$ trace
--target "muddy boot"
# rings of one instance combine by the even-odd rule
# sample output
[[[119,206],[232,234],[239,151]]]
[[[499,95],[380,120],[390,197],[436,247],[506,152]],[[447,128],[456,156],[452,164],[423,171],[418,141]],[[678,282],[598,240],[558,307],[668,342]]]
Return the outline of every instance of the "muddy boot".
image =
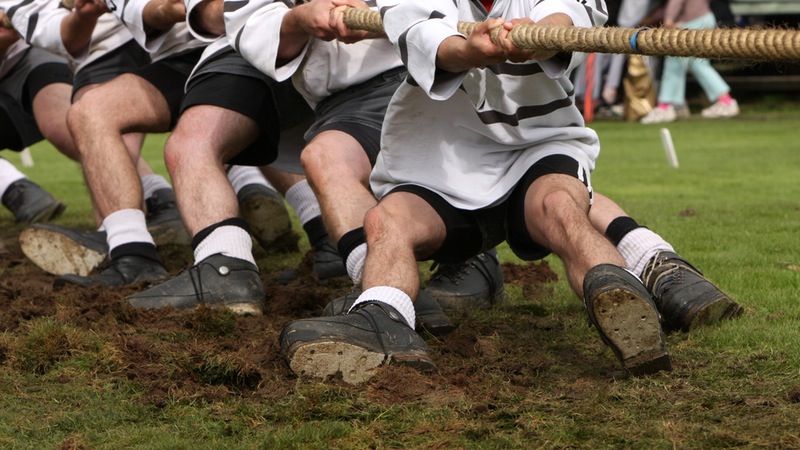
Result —
[[[320,281],[324,281],[329,279],[341,277],[348,277],[348,275],[345,263],[333,245],[327,239],[313,248],[313,255],[312,270],[317,276]]]
[[[428,354],[428,348],[425,342],[406,322],[397,310],[383,302],[368,302],[357,306],[355,310],[345,315],[298,320],[285,326],[280,336],[280,345],[291,370],[298,376],[326,379],[330,377],[341,376],[342,380],[351,384],[361,383],[373,376],[385,363],[411,366],[425,372],[435,370],[435,366]]]
[[[436,300],[444,311],[461,312],[476,309],[488,309],[504,297],[504,285],[503,276],[496,250],[492,249],[471,258],[462,264],[441,264],[432,276],[424,290]]]
[[[37,184],[28,179],[24,178],[14,182],[7,188],[2,197],[2,203],[14,216],[17,223],[29,223],[49,221],[61,215],[67,206],[54,198]]]
[[[189,245],[191,240],[180,216],[175,197],[173,188],[163,188],[155,191],[152,196],[145,201],[146,207],[146,217],[147,227],[157,246],[168,244]]]
[[[590,320],[597,330],[601,338],[612,350],[627,371],[632,375],[636,376],[671,370],[671,363],[666,347],[665,337],[661,327],[659,314],[650,296],[639,280],[624,269],[610,264],[602,264],[593,268],[586,274],[583,286],[586,306]]]
[[[111,260],[110,265],[97,275],[89,276],[81,276],[73,274],[62,275],[54,280],[54,287],[59,288],[69,284],[77,285],[86,287],[98,285],[111,287],[131,285],[146,281],[151,282],[158,282],[167,278],[168,274],[158,261],[135,255],[125,255]]]
[[[442,310],[439,304],[428,294],[421,290],[414,304],[416,319],[415,329],[419,332],[425,331],[434,336],[442,336],[451,332],[456,328],[454,324]],[[347,313],[355,302],[360,294],[360,292],[353,292],[332,301],[323,309],[322,316],[335,316],[347,314]]]
[[[84,230],[51,224],[34,224],[22,231],[19,238],[20,246],[24,254],[37,266],[50,274],[59,275],[73,274],[83,276],[87,276],[107,259],[108,249],[105,232],[89,230]]]
[[[237,194],[239,204],[240,216],[248,223],[251,233],[262,248],[269,251],[292,252],[298,251],[298,245],[299,235],[293,231],[289,213],[281,196],[274,190],[264,185],[258,184],[250,184],[243,187]]]
[[[743,314],[743,308],[708,280],[700,271],[676,254],[671,252],[660,252],[647,263],[642,273],[642,278],[656,305],[663,318],[665,326],[671,330],[689,331],[699,326],[713,324],[722,320],[735,318]]]
[[[129,296],[125,299],[135,308],[154,309],[168,306],[176,308],[194,308],[202,304],[212,307],[225,307],[239,315],[262,315],[265,309],[266,295],[256,266],[245,260],[230,257],[217,253],[207,258],[165,282],[140,293]]]

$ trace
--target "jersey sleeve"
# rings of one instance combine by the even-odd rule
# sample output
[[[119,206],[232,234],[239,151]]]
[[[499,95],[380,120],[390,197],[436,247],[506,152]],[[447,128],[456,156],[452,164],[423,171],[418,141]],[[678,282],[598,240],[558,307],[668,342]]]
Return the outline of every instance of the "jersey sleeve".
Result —
[[[168,30],[156,33],[148,33],[145,27],[143,16],[143,11],[149,0],[127,0],[123,2],[107,2],[113,14],[117,16],[123,23],[140,46],[150,53],[155,53],[159,51],[166,40],[168,36]]]
[[[284,16],[289,12],[290,4],[279,1],[265,0],[225,0],[225,9],[224,13],[226,32],[230,45],[246,60],[255,67],[270,77],[278,81],[282,81],[291,77],[299,68],[308,49],[308,43],[297,57],[279,66],[277,62],[280,39],[280,30]]]
[[[0,6],[5,10],[15,29],[22,38],[31,45],[71,59],[74,55],[70,55],[63,43],[61,32],[61,20],[69,14],[69,10],[61,6],[59,0],[12,1],[2,0]]]
[[[218,39],[220,36],[215,36],[208,33],[204,30],[196,27],[197,24],[190,20],[191,15],[195,8],[203,2],[203,0],[185,0],[185,5],[187,14],[186,17],[187,18],[186,22],[190,32],[196,39],[205,42],[212,42]]]
[[[383,19],[384,29],[390,41],[408,70],[411,78],[433,99],[442,100],[451,97],[458,89],[466,72],[454,73],[437,70],[436,63],[438,48],[444,40],[452,36],[465,36],[456,31],[459,18],[459,9],[455,2],[447,1],[412,0],[378,0],[378,5]]]

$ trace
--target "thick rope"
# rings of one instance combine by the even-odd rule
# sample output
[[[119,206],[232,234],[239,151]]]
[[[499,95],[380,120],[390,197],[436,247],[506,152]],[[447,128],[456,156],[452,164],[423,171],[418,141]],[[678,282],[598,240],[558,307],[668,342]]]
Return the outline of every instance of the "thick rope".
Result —
[[[569,52],[637,54],[656,56],[669,56],[723,59],[739,59],[757,61],[800,61],[800,31],[785,29],[744,29],[740,28],[724,29],[682,29],[662,28],[644,29],[609,27],[594,27],[590,28],[543,26],[524,24],[515,27],[508,36],[519,49],[537,49]],[[376,11],[360,8],[353,8],[345,11],[344,22],[350,29],[384,33],[380,14]],[[477,24],[472,22],[459,22],[457,31],[468,36]]]

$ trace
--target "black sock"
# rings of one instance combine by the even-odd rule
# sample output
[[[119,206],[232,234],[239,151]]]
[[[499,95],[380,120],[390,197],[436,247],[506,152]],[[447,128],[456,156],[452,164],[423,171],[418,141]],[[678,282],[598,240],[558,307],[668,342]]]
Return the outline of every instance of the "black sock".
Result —
[[[360,245],[366,243],[366,238],[364,228],[361,227],[345,233],[339,241],[337,247],[339,254],[344,261],[346,261],[350,254]]]
[[[636,222],[633,218],[626,216],[620,216],[613,220],[608,226],[605,232],[605,236],[616,246],[618,246],[622,239],[630,232],[638,228],[644,228]]]
[[[310,244],[312,248],[316,248],[330,238],[328,234],[321,216],[317,216],[303,225],[303,229],[307,235]]]
[[[223,226],[236,226],[243,229],[249,233],[249,226],[246,221],[240,218],[229,218],[211,225],[201,230],[192,238],[191,245],[193,250],[196,250],[198,245],[215,230]]]
[[[110,253],[111,260],[114,260],[124,256],[137,256],[152,260],[152,261],[160,263],[160,258],[157,252],[155,245],[144,242],[131,242],[119,246],[113,249]]]

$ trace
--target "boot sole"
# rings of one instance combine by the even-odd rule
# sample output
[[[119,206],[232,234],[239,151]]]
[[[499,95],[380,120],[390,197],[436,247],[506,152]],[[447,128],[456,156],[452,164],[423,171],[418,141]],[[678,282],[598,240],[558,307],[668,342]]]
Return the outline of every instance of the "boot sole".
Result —
[[[671,370],[671,365],[657,312],[650,304],[627,290],[613,288],[596,296],[593,307],[596,323],[607,344],[611,347],[629,373],[636,376]]]
[[[289,350],[287,359],[292,372],[299,376],[322,379],[326,379],[341,376],[342,380],[349,384],[358,384],[366,381],[376,374],[384,364],[394,364],[410,366],[426,373],[435,369],[433,362],[425,355],[415,354],[393,355],[387,357],[383,352],[375,352],[359,346],[343,342],[329,341],[299,344],[293,349]]]
[[[170,244],[179,245],[190,245],[191,239],[181,220],[172,220],[156,224],[148,224],[147,228],[157,246],[161,246]]]
[[[251,303],[234,303],[221,306],[231,310],[235,314],[241,316],[260,316],[264,314],[264,312],[258,305]]]
[[[76,274],[82,276],[86,276],[99,266],[107,257],[107,253],[94,250],[82,245],[61,233],[45,229],[27,228],[21,232],[19,239],[21,250],[33,263],[46,272],[56,275]]]
[[[276,249],[291,252],[297,250],[297,236],[293,233],[290,216],[284,205],[272,199],[260,196],[246,200],[240,204],[240,214],[250,227],[253,235],[262,247],[267,250]]]

